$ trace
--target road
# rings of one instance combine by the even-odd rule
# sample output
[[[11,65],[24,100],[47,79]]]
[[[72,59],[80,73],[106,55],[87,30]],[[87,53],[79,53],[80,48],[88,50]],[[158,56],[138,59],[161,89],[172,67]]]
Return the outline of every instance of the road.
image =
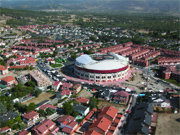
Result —
[[[123,128],[125,123],[126,125],[126,120],[128,116],[128,115],[127,111],[131,112],[132,108],[135,106],[138,94],[137,96],[137,94],[133,94],[130,100],[130,102],[126,110],[126,113],[122,116],[121,121],[122,122],[120,126],[119,128],[118,126],[119,129],[117,133],[117,135],[124,135],[124,129]]]

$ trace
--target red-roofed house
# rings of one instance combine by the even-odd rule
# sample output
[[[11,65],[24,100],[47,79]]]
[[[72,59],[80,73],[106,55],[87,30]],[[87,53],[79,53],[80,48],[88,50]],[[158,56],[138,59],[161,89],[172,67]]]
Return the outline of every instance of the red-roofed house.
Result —
[[[10,86],[16,85],[17,83],[16,79],[12,76],[7,76],[3,78],[2,77],[1,82],[2,84]]]
[[[4,66],[0,65],[0,75],[3,75],[8,74],[8,69]]]
[[[27,113],[22,115],[23,121],[29,126],[36,124],[35,123],[39,118],[39,113],[38,113],[34,111],[31,111]]]
[[[46,110],[47,108],[54,109],[54,111],[57,107],[50,104],[45,104],[41,106],[40,105],[39,109]]]
[[[89,127],[88,132],[91,132],[92,135],[93,131],[95,133],[96,132],[102,135],[108,134],[107,133],[108,131],[111,126],[111,121],[104,117],[100,117],[102,118],[99,118]]]
[[[128,92],[124,91],[119,91],[114,94],[114,99],[113,97],[114,102],[116,102],[122,104],[127,104],[129,99],[130,94]]]
[[[98,118],[103,117],[107,118],[108,120],[113,121],[117,115],[118,111],[117,109],[112,106],[108,106],[110,107],[103,107],[101,110],[101,112],[98,116]]]
[[[80,103],[88,104],[89,103],[89,99],[88,99],[81,97],[77,97],[76,100],[77,101]]]
[[[0,135],[1,133],[4,134],[8,134],[6,133],[11,132],[11,127],[10,129],[7,125],[6,127],[0,128]]]
[[[57,121],[60,125],[60,128],[62,128],[62,132],[68,133],[68,134],[72,133],[72,131],[76,128],[78,124],[75,120],[75,118],[69,115],[65,115],[57,119]]]
[[[32,128],[32,134],[35,135],[44,135],[57,134],[57,133],[59,129],[54,122],[49,119],[46,119],[40,123]]]
[[[25,130],[21,131],[17,134],[20,135],[31,135],[31,132],[29,132]]]
[[[81,88],[82,90],[82,85],[80,84],[75,84],[73,87],[73,93],[76,94],[79,92],[80,92]]]
[[[99,133],[95,130],[91,130],[87,132],[86,131],[84,135],[103,135]]]
[[[52,89],[56,91],[58,91],[60,87],[62,84],[63,83],[59,81],[55,81],[53,85],[52,84]]]
[[[64,83],[61,88],[61,90],[68,90],[73,86],[72,83]]]

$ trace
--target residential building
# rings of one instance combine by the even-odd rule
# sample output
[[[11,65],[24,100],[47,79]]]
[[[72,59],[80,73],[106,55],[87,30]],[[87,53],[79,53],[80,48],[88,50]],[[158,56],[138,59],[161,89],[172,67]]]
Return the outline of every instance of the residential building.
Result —
[[[102,108],[100,114],[99,112],[98,118],[103,117],[104,117],[111,121],[111,122],[115,120],[116,116],[117,116],[118,110],[112,106],[108,106],[110,107],[104,107]]]
[[[1,83],[5,85],[12,86],[19,84],[18,83],[14,77],[12,76],[5,76],[7,77],[3,77],[1,80]]]
[[[0,65],[0,75],[4,75],[8,74],[8,68],[7,68],[4,66]]]
[[[82,87],[82,85],[80,84],[77,84],[73,85],[73,93],[76,94],[81,91]]]
[[[69,115],[65,115],[61,117],[56,120],[58,122],[60,126],[61,129],[62,127],[62,132],[69,134],[71,134],[74,129],[78,126],[78,124],[75,120],[75,118]]]
[[[40,123],[32,128],[32,134],[35,135],[48,135],[53,134],[53,135],[57,134],[57,133],[59,129],[54,122],[49,119],[46,119]]]
[[[89,113],[90,108],[82,105],[75,105],[74,107],[74,111],[78,111],[80,115],[85,116]]]
[[[11,127],[10,129],[7,125],[6,127],[0,128],[0,134],[9,134],[7,133],[11,132]]]
[[[31,132],[28,132],[27,130],[23,130],[19,132],[18,135],[31,135]]]
[[[39,118],[39,113],[38,113],[34,111],[31,111],[22,115],[23,121],[29,126],[34,125]]]
[[[100,117],[102,118],[99,118],[89,127],[87,133],[86,131],[85,135],[107,135],[108,131],[111,126],[111,121],[108,119],[104,117]]]
[[[128,92],[124,91],[119,91],[115,93],[114,92],[114,96],[113,100],[115,103],[126,104],[128,103],[129,98],[130,94]]]
[[[88,99],[81,97],[77,97],[75,100],[80,103],[84,104],[88,104],[89,103],[89,99]]]

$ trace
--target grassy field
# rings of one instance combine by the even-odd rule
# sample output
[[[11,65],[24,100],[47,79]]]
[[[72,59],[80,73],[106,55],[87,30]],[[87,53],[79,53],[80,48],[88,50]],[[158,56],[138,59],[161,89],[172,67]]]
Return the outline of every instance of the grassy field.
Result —
[[[54,95],[50,93],[45,93],[47,92],[41,94],[36,98],[34,98],[23,103],[24,104],[29,105],[27,104],[33,103],[38,104],[43,101],[46,100],[48,100]]]
[[[60,64],[50,64],[50,66],[54,68],[61,67],[64,65]]]
[[[156,135],[178,135],[180,132],[180,122],[179,122],[176,120],[180,118],[180,113],[176,114],[175,114],[159,113],[158,116],[158,118],[156,130]]]

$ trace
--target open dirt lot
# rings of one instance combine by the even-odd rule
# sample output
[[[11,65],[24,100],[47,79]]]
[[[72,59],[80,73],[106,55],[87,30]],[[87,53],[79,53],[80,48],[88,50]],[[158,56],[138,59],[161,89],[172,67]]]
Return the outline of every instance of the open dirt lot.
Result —
[[[38,104],[43,101],[45,100],[49,100],[51,96],[52,98],[53,94],[44,92],[45,93],[40,94],[39,97],[31,99],[23,103],[24,104],[29,105],[27,104],[33,103]]]
[[[178,135],[180,132],[180,120],[178,123],[177,119],[180,119],[180,113],[176,114],[166,114],[168,113],[160,114],[159,112],[158,117],[158,118],[156,130],[156,135]]]
[[[90,91],[84,90],[82,91],[81,92],[78,96],[79,97],[89,98],[93,96]]]
[[[98,108],[106,107],[107,106],[112,106],[116,108],[117,110],[118,108],[118,112],[123,113],[123,110],[127,108],[125,105],[123,105],[107,102],[109,101],[104,101],[100,100],[98,104]]]

